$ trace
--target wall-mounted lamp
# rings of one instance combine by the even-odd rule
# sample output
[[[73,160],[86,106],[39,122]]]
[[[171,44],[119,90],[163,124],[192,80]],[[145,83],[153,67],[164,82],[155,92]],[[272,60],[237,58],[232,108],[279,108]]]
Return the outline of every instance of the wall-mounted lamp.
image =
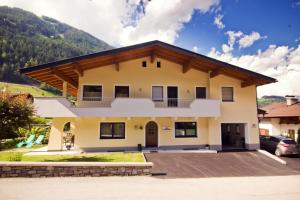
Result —
[[[139,92],[142,92],[142,88],[139,88]]]
[[[187,93],[190,93],[190,91],[191,90],[187,89]]]
[[[143,126],[141,125],[135,125],[134,128],[136,130],[141,129],[139,130],[143,130]]]

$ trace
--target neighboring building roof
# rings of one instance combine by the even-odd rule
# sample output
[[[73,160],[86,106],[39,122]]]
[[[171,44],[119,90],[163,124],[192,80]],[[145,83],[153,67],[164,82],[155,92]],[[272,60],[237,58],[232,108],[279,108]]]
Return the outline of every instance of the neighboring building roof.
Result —
[[[259,115],[265,115],[266,113],[266,111],[262,109],[258,108],[257,111]]]
[[[183,65],[183,74],[192,68],[198,70],[206,72],[210,72],[210,76],[214,77],[221,74],[236,78],[242,81],[241,86],[246,87],[250,85],[262,85],[278,81],[273,78],[239,67],[190,51],[159,41],[153,41],[144,43],[110,50],[91,54],[67,59],[31,67],[21,69],[20,72],[32,78],[62,90],[62,82],[64,81],[68,82],[68,92],[73,95],[76,95],[78,87],[78,77],[82,75],[84,70],[115,64],[117,72],[119,69],[119,63],[122,62],[143,57],[150,56],[152,63],[155,57],[166,59],[179,64]]]
[[[265,118],[282,117],[300,117],[300,102],[290,105],[288,105],[284,102],[280,103],[274,103],[269,105],[262,108],[260,108],[264,110],[267,112],[264,116]]]

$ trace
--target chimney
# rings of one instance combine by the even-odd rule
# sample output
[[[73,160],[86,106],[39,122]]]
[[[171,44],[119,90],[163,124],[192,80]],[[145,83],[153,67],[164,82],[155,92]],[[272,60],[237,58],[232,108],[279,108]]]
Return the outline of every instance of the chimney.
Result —
[[[286,102],[287,106],[293,105],[294,104],[298,102],[298,99],[293,95],[286,95],[285,98],[286,98]]]

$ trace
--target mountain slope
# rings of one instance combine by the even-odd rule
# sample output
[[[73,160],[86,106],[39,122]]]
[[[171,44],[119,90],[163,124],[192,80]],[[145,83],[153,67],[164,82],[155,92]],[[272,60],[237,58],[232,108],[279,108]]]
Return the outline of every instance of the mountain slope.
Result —
[[[66,58],[73,57],[105,50],[112,49],[113,47],[87,33],[48,17],[39,17],[30,12],[25,11],[21,9],[2,6],[0,9],[0,81],[23,83],[29,83],[33,81],[21,75],[17,71],[17,69],[21,68],[54,61]]]
[[[49,90],[44,84],[44,88],[31,85],[16,84],[10,83],[6,83],[0,82],[0,91],[4,91],[4,90],[13,94],[28,93],[29,93],[35,97],[50,97],[60,95],[60,93],[56,93],[56,91],[53,91]]]
[[[275,103],[284,102],[286,101],[285,97],[281,96],[272,95],[268,96],[266,95],[262,97],[257,99],[258,103],[258,107],[261,108],[270,104]]]

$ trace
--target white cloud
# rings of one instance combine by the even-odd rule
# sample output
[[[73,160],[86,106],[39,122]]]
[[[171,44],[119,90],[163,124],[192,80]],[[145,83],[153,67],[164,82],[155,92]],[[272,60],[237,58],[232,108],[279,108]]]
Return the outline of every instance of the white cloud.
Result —
[[[229,53],[233,51],[234,50],[234,46],[237,42],[239,44],[239,48],[246,48],[251,46],[258,40],[267,38],[267,36],[261,36],[260,33],[256,32],[252,32],[252,33],[248,35],[240,31],[234,32],[236,31],[228,31],[224,34],[228,36],[228,43],[222,45],[222,49],[224,53]]]
[[[228,35],[228,43],[230,46],[234,45],[235,41],[243,35],[244,35],[244,33],[240,31],[236,32],[232,31],[228,31],[224,34]]]
[[[225,44],[223,44],[222,47],[222,51],[225,53],[229,53],[233,50],[233,46]]]
[[[192,49],[192,51],[196,52],[197,54],[199,50],[200,49],[196,46],[194,46]]]
[[[270,45],[267,49],[263,51],[259,50],[256,54],[250,55],[234,56],[230,53],[219,52],[213,47],[208,55],[208,56],[230,63],[234,65],[242,67],[250,70],[276,78],[279,81],[276,83],[258,87],[258,96],[267,95],[283,95],[292,94],[299,95],[300,93],[300,45],[296,48],[291,48],[287,46],[280,46]]]
[[[267,36],[262,37],[258,32],[252,32],[252,33],[248,35],[244,35],[239,41],[239,48],[244,48],[249,47],[256,41],[261,39],[265,39],[266,37]]]
[[[219,14],[217,14],[214,19],[214,24],[220,29],[226,28],[225,27],[225,26],[223,22],[222,21],[223,15]]]
[[[1,0],[0,4],[22,8],[34,12],[35,14],[49,16],[88,32],[105,41],[115,46],[126,45],[158,39],[170,43],[174,43],[178,33],[182,28],[184,24],[190,21],[192,14],[196,11],[204,13],[210,11],[219,5],[219,0],[166,0],[162,1],[134,0],[72,0],[30,0],[30,2],[22,0]]]

